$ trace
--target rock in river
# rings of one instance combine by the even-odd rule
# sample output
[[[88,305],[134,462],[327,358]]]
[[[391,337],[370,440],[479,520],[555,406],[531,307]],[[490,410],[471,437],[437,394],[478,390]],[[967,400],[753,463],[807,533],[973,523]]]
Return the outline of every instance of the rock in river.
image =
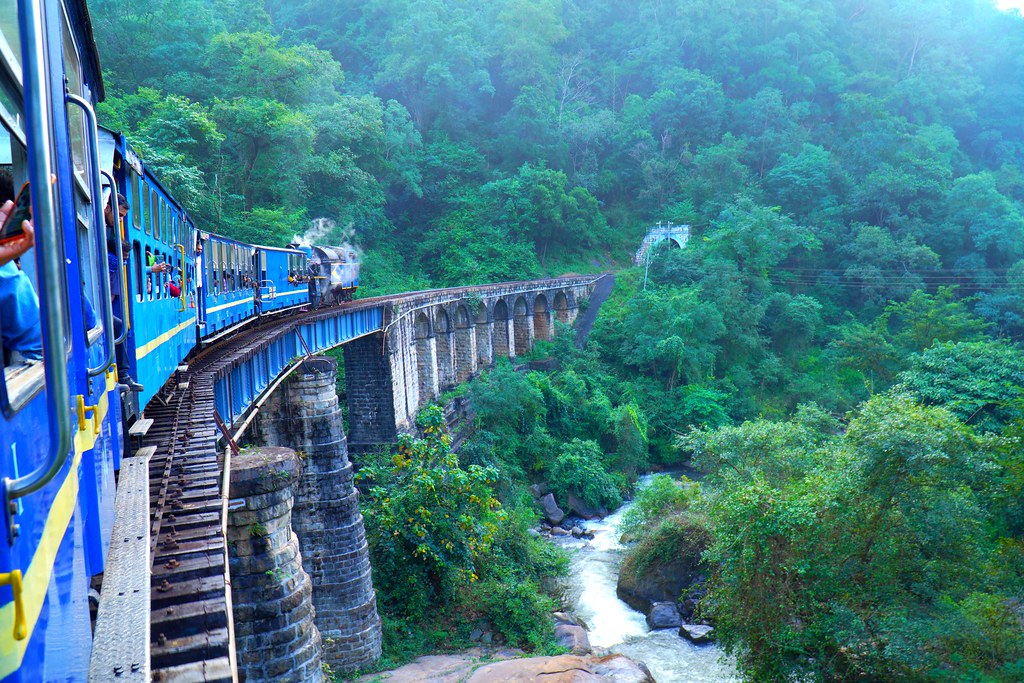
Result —
[[[647,622],[650,628],[654,629],[673,628],[677,628],[681,625],[682,621],[675,603],[673,602],[664,601],[652,603],[650,610],[647,615]]]
[[[713,627],[706,625],[696,625],[684,624],[680,626],[679,635],[696,644],[703,644],[713,642]]]
[[[545,517],[550,524],[557,525],[561,523],[565,517],[565,513],[558,505],[554,498],[553,494],[547,493],[540,501]]]
[[[581,655],[590,654],[591,647],[586,630],[579,625],[558,623],[555,627],[555,637],[559,645],[566,647],[575,655]]]

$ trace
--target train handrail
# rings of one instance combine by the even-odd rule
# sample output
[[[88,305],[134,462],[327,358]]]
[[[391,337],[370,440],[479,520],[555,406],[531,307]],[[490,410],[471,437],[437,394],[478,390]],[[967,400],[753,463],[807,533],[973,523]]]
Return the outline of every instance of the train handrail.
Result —
[[[8,543],[12,545],[19,532],[13,501],[44,488],[62,470],[70,454],[72,426],[67,358],[65,345],[66,293],[66,273],[51,184],[53,174],[50,137],[52,127],[43,35],[43,20],[40,0],[26,0],[18,3],[18,18],[22,44],[24,100],[26,104],[26,131],[29,173],[33,203],[33,216],[38,244],[36,256],[40,282],[47,285],[41,288],[40,297],[50,452],[46,462],[27,474],[16,479],[3,478],[3,510],[7,518]]]
[[[116,254],[118,258],[119,268],[118,286],[122,312],[122,332],[114,341],[115,346],[124,343],[128,334],[128,325],[127,292],[121,266],[123,262],[123,241],[118,193],[115,180],[105,169],[100,169],[101,175],[108,180],[111,190],[112,211],[118,226],[114,229]]]
[[[81,109],[87,120],[88,143],[93,171],[90,178],[94,224],[94,228],[97,232],[97,247],[100,251],[100,256],[106,258],[108,247],[105,222],[103,213],[100,163],[98,145],[98,124],[96,114],[90,103],[82,97],[69,92],[64,94],[66,103],[75,105]],[[114,332],[111,290],[107,266],[100,277],[101,306],[105,328],[104,341],[105,360],[98,366],[87,368],[88,377],[93,378],[102,374],[113,365],[115,358],[115,337]],[[112,185],[111,190],[112,194],[116,193],[116,187]]]

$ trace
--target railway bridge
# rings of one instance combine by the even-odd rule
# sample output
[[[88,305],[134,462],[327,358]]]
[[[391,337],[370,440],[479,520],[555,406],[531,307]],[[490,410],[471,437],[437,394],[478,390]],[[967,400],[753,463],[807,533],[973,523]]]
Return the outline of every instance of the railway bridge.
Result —
[[[115,521],[96,625],[89,680],[219,681],[256,680],[322,680],[324,663],[337,672],[358,669],[380,657],[380,631],[364,533],[348,455],[395,441],[399,433],[411,430],[419,409],[503,356],[515,357],[531,350],[536,340],[551,339],[556,322],[570,323],[600,277],[588,276],[425,291],[356,301],[338,308],[306,311],[260,321],[197,353],[163,388],[132,431],[134,455],[123,460],[117,495]],[[335,360],[316,354],[343,346],[349,429],[346,436],[337,400]],[[256,446],[239,451],[236,445],[245,435]]]

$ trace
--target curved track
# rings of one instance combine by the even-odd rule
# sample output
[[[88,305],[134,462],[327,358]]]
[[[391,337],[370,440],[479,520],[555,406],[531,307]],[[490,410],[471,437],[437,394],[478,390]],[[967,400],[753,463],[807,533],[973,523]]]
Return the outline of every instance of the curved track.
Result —
[[[150,663],[153,681],[232,681],[234,654],[231,620],[230,582],[225,534],[227,482],[224,473],[227,466],[216,445],[221,434],[214,421],[214,383],[218,373],[244,360],[251,348],[300,324],[363,308],[412,303],[442,293],[455,298],[495,287],[487,285],[424,291],[362,299],[330,309],[308,310],[262,319],[192,356],[188,368],[180,370],[147,407],[146,418],[155,420],[142,441],[139,453],[149,456],[151,606],[150,621]],[[504,283],[500,287],[565,283],[565,279]]]

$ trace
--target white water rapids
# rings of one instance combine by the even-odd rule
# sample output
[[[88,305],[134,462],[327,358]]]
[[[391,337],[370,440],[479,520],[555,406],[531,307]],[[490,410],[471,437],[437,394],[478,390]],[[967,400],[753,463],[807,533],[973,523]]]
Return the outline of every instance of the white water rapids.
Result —
[[[616,596],[618,570],[624,549],[620,542],[618,528],[623,514],[629,503],[604,519],[585,523],[585,527],[594,533],[594,540],[563,538],[558,541],[573,553],[570,578],[576,614],[587,622],[591,644],[619,653],[646,664],[658,683],[740,683],[732,661],[723,661],[722,651],[714,645],[696,646],[679,636],[676,629],[651,631],[646,624],[645,615],[634,610]]]

